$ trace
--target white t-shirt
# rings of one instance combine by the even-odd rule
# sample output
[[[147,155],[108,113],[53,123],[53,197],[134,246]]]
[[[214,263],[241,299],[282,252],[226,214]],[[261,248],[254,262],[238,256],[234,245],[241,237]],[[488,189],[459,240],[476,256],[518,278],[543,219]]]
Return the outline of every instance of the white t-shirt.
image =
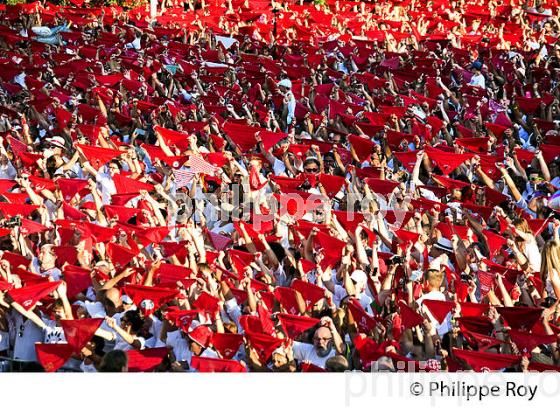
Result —
[[[327,360],[332,357],[336,355],[336,351],[333,347],[331,350],[325,357],[321,357],[317,355],[315,348],[312,344],[303,343],[295,341],[294,340],[293,347],[294,358],[299,361],[307,361],[321,368],[325,368]]]
[[[429,318],[433,326],[436,328],[439,335],[442,336],[447,333],[451,330],[451,313],[450,311],[441,324],[439,323],[431,313],[429,309],[423,308]],[[437,291],[432,291],[425,294],[415,301],[421,306],[423,306],[423,301],[425,300],[446,301],[445,295],[441,292]]]
[[[55,321],[51,320],[47,320],[43,319],[47,327],[43,330],[44,336],[43,342],[46,343],[53,344],[62,343],[66,343],[64,331],[62,327],[57,325]]]
[[[16,312],[10,312],[8,315],[10,334],[10,339],[14,341],[13,358],[18,360],[29,361],[37,361],[35,346],[35,343],[42,342],[44,338],[43,331],[30,320],[24,320],[23,316]]]
[[[111,195],[116,194],[116,189],[115,184],[111,176],[107,173],[99,172],[96,177],[97,185],[98,189],[101,191],[102,199],[103,204],[109,204],[111,199]]]
[[[114,350],[121,350],[125,351],[134,349],[134,347],[123,339],[118,333],[116,333],[116,337],[117,339],[115,345]],[[140,342],[141,346],[139,350],[143,350],[145,347],[146,342],[144,338],[138,336],[134,336],[134,341],[138,340]]]
[[[474,75],[473,75],[469,84],[469,85],[474,86],[480,87],[484,89],[486,88],[485,81],[485,77],[481,74],[476,74]]]

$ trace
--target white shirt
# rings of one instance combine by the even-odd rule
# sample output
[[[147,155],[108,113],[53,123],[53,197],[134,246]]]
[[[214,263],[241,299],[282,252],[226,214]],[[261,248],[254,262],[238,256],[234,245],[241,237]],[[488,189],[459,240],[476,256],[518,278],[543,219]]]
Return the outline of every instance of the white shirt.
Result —
[[[107,173],[98,172],[96,179],[98,188],[101,192],[102,196],[102,202],[105,204],[109,204],[111,200],[111,195],[116,194],[116,188],[111,176]]]
[[[485,77],[481,74],[476,74],[474,75],[473,75],[469,84],[469,85],[474,86],[476,86],[484,89],[486,88],[485,81]]]
[[[433,326],[436,328],[439,335],[442,336],[447,333],[451,330],[451,312],[449,312],[445,318],[442,323],[439,323],[431,313],[429,309],[423,308],[424,312],[426,313],[430,320]],[[423,306],[423,301],[425,300],[446,301],[445,295],[441,292],[437,291],[432,291],[425,294],[415,301],[421,306]]]
[[[35,343],[42,342],[44,338],[43,331],[30,320],[25,320],[22,315],[16,312],[10,312],[8,315],[10,334],[10,339],[13,340],[13,358],[18,360],[29,361],[35,361],[37,360],[35,348]]]
[[[294,341],[293,346],[294,359],[301,361],[307,361],[319,367],[324,368],[328,359],[336,355],[336,351],[333,347],[330,352],[325,357],[321,357],[317,355],[315,348],[312,344],[303,343]]]

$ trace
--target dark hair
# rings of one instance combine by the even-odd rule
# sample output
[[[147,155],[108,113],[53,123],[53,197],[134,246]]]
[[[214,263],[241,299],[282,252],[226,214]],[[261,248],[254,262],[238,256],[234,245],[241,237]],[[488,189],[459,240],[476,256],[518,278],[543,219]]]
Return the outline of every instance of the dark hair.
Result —
[[[128,357],[124,351],[120,350],[113,350],[104,355],[101,361],[99,368],[99,372],[126,372],[128,364]]]
[[[284,247],[279,243],[277,242],[270,242],[269,245],[271,249],[274,253],[276,257],[280,262],[285,258],[286,254]]]
[[[140,316],[139,312],[136,310],[129,310],[124,314],[123,318],[125,318],[127,322],[131,325],[131,329],[135,334],[141,330],[143,326],[143,320]]]

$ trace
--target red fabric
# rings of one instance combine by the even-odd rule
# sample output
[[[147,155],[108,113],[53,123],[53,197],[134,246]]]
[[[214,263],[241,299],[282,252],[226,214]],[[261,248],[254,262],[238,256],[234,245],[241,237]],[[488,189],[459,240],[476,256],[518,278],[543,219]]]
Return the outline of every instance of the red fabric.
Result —
[[[449,312],[451,312],[456,306],[455,302],[424,299],[422,304],[428,308],[428,309],[434,317],[440,324],[443,323]]]
[[[108,162],[116,158],[122,154],[122,152],[118,150],[104,148],[98,147],[79,144],[76,144],[76,146],[83,154],[90,163],[95,169],[99,169]]]
[[[130,249],[112,242],[107,245],[106,251],[108,258],[112,261],[113,265],[118,268],[123,268],[135,257],[136,257],[139,252],[136,250]]]
[[[90,270],[71,265],[66,265],[63,270],[65,280],[67,284],[67,295],[69,299],[74,298],[78,293],[83,292],[92,285]]]
[[[235,373],[246,372],[245,367],[238,362],[234,360],[229,360],[223,359],[194,356],[191,360],[191,367],[197,370],[202,373]]]
[[[149,286],[137,285],[130,284],[123,287],[123,292],[133,300],[134,304],[140,307],[141,302],[145,300],[150,300],[153,302],[154,306],[153,310],[156,310],[162,305],[168,301],[173,299],[177,296],[178,292],[177,290],[161,288]]]
[[[522,356],[491,353],[461,350],[453,347],[452,354],[458,358],[464,361],[476,372],[500,370],[501,369],[511,367],[518,364],[521,360]]]
[[[130,350],[126,351],[128,358],[128,372],[152,372],[160,365],[168,353],[168,349],[164,346],[159,348],[151,348],[140,350]]]
[[[86,318],[87,319],[73,320],[61,320],[61,324],[68,344],[72,347],[74,353],[80,353],[82,349],[91,339],[94,335],[96,331],[102,323],[104,319]]]
[[[312,308],[314,304],[324,298],[325,290],[318,286],[308,282],[305,282],[299,279],[297,279],[292,282],[291,287],[300,293],[305,303],[308,310]],[[302,258],[302,262],[304,261]]]
[[[251,347],[255,349],[260,359],[263,364],[267,362],[275,349],[279,347],[283,343],[283,339],[279,339],[265,334],[251,332],[246,330],[245,336]]]
[[[400,311],[400,315],[402,319],[402,324],[405,329],[411,328],[423,324],[424,318],[418,313],[401,301],[399,304]]]
[[[517,330],[530,330],[540,318],[543,310],[542,308],[535,308],[518,306],[516,307],[497,307],[497,309],[500,314],[505,320],[508,326]]]
[[[458,167],[466,161],[471,159],[475,154],[462,154],[450,153],[442,151],[437,149],[431,148],[426,148],[426,153],[430,159],[434,161],[438,166],[444,175],[447,176],[452,172]]]
[[[18,289],[13,289],[8,292],[12,299],[27,310],[29,310],[39,301],[57,289],[61,282],[60,280],[55,282],[43,282],[31,285],[27,285]]]
[[[35,347],[38,361],[46,372],[54,372],[64,365],[71,356],[73,352],[71,345],[60,343],[55,344],[37,343],[36,342]]]
[[[274,290],[274,294],[276,298],[280,303],[283,309],[288,313],[294,315],[299,314],[299,310],[296,293],[294,289],[285,287],[278,287]]]
[[[291,339],[295,339],[301,335],[302,333],[316,325],[320,323],[319,319],[312,318],[304,316],[286,314],[281,312],[278,316],[282,327],[287,337]]]
[[[539,345],[544,344],[546,345],[557,341],[557,336],[554,334],[550,335],[546,334],[540,334],[524,332],[513,329],[510,329],[508,332],[512,340],[520,351],[530,352]]]
[[[212,315],[216,314],[219,309],[219,304],[218,306],[219,299],[213,296],[206,292],[202,292],[195,301],[191,304],[198,309],[205,311]]]
[[[225,359],[231,359],[236,353],[240,347],[243,343],[244,339],[242,334],[230,333],[214,333],[212,336],[212,344],[217,352]]]
[[[359,300],[355,299],[350,299],[347,303],[347,307],[353,318],[357,326],[359,331],[368,334],[371,332],[377,323],[377,320],[366,312],[360,304]]]
[[[125,194],[138,193],[142,190],[145,190],[149,192],[154,189],[154,185],[144,182],[138,181],[134,179],[124,176],[120,174],[116,174],[112,177],[115,185],[116,191],[119,194]]]

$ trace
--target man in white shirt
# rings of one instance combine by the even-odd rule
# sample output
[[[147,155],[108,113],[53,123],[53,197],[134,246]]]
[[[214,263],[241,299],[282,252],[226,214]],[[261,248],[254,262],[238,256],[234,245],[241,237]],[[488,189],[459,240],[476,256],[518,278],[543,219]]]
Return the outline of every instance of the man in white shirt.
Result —
[[[469,83],[469,85],[479,87],[484,89],[486,88],[484,75],[481,72],[483,64],[479,61],[475,61],[471,66],[472,72],[473,70],[473,75]]]
[[[315,332],[313,338],[313,344],[297,342],[293,343],[294,360],[309,362],[321,368],[325,368],[327,360],[337,354],[343,354],[344,348],[344,344],[331,318],[324,316],[321,320],[321,326]]]

